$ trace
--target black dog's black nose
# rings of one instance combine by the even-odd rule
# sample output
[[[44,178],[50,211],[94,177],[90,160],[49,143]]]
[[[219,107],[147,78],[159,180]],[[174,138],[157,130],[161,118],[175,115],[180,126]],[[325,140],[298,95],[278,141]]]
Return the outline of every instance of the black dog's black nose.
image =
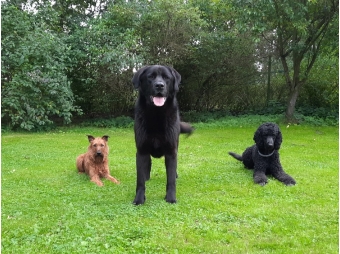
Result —
[[[274,141],[272,137],[268,137],[267,140],[267,144],[269,147],[273,147],[274,145]]]
[[[155,88],[160,89],[164,88],[164,86],[165,86],[163,82],[156,82],[155,84]]]

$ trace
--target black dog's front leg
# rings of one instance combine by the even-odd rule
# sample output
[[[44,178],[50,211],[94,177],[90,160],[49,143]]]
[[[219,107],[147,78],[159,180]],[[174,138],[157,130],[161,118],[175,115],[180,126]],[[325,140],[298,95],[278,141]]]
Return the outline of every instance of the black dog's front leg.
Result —
[[[144,204],[146,198],[145,195],[145,191],[146,187],[145,186],[145,182],[150,175],[151,159],[150,155],[146,154],[141,154],[137,151],[136,158],[136,168],[137,172],[136,191],[136,195],[133,204],[137,205]]]
[[[259,185],[263,186],[267,184],[267,178],[265,172],[266,169],[262,167],[264,166],[258,165],[255,164],[254,169],[253,178],[255,183],[259,184]]]
[[[282,182],[286,185],[289,186],[295,185],[296,183],[296,182],[291,176],[284,172],[281,165],[280,165],[276,168],[271,170],[273,177]]]
[[[167,178],[166,192],[165,201],[169,203],[176,203],[176,185],[177,165],[177,150],[174,154],[166,155],[165,156],[165,162]]]

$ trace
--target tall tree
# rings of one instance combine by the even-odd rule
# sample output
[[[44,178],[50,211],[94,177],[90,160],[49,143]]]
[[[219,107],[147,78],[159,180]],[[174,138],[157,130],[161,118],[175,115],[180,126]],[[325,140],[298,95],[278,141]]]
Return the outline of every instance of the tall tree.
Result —
[[[179,94],[178,97],[182,109],[186,110],[209,111],[227,109],[237,113],[249,107],[253,104],[254,97],[253,84],[255,83],[254,76],[258,74],[254,65],[255,59],[255,51],[254,44],[246,33],[241,35],[236,31],[234,12],[231,7],[230,1],[200,0],[191,0],[190,2],[200,15],[202,25],[197,29],[196,40],[191,43],[190,48],[190,54],[186,57],[184,62],[176,65],[182,76],[183,83],[182,90]]]
[[[141,43],[146,50],[145,51],[144,57],[146,61],[163,64],[173,65],[185,60],[190,52],[190,46],[194,41],[198,39],[197,35],[204,24],[200,18],[199,11],[188,3],[180,0],[155,0],[146,2],[144,9],[139,8],[140,19],[140,23],[138,27]]]
[[[258,0],[254,1],[234,1],[235,10],[239,12],[239,23],[245,29],[245,24],[253,30],[255,36],[263,35],[269,32],[275,36],[273,41],[277,55],[281,61],[289,94],[287,107],[285,115],[287,122],[295,122],[294,113],[296,104],[299,94],[301,88],[307,80],[309,74],[320,52],[320,50],[326,42],[325,38],[330,29],[337,29],[337,26],[333,24],[338,20],[338,0],[323,0],[319,1],[313,0]]]

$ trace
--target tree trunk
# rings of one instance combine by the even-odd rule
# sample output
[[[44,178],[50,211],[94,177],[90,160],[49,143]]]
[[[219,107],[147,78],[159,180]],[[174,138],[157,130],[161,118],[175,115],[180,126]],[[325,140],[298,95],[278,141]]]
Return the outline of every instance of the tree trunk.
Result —
[[[288,123],[297,123],[297,119],[294,117],[295,107],[299,92],[298,89],[298,87],[295,87],[290,94],[289,100],[288,102],[287,109],[285,115],[285,121]]]
[[[288,86],[290,90],[289,98],[288,99],[288,103],[285,115],[285,121],[288,123],[296,123],[298,122],[294,115],[296,103],[299,93],[299,89],[302,85],[302,82],[300,80],[300,73],[301,63],[303,56],[303,54],[299,54],[299,52],[293,52],[293,73],[292,78],[290,77],[288,69],[288,65],[285,57],[281,57],[281,58],[285,72],[286,81]]]

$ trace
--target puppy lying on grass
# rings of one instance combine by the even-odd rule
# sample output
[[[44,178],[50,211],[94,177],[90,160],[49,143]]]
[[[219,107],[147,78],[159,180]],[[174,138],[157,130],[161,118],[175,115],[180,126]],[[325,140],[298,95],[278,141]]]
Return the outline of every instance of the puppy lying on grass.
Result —
[[[243,162],[245,168],[254,170],[253,175],[254,182],[262,186],[267,185],[267,174],[271,174],[275,178],[283,183],[288,186],[291,186],[296,184],[295,180],[283,170],[279,157],[279,151],[282,141],[282,135],[278,125],[274,123],[265,123],[258,127],[258,128],[254,134],[254,138],[255,144],[250,147],[246,148],[242,155],[237,154],[233,152],[229,152],[230,155],[236,159]]]

